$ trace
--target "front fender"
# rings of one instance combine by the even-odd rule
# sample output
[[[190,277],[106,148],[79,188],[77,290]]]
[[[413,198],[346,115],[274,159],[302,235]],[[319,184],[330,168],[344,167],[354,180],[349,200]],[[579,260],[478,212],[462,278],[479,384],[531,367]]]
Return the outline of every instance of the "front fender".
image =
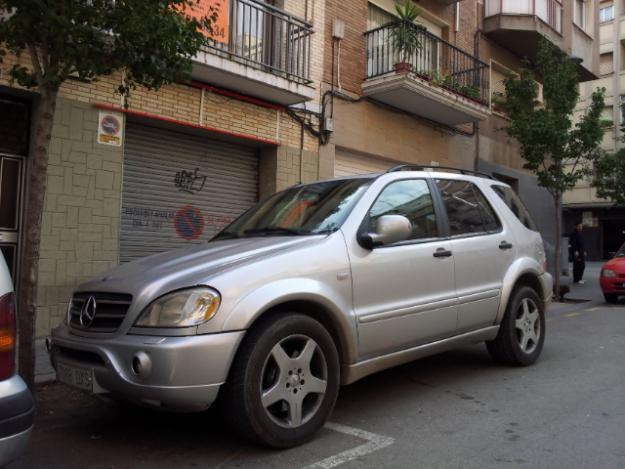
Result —
[[[345,353],[344,360],[352,364],[357,358],[357,333],[355,317],[348,298],[344,294],[317,280],[304,278],[293,278],[280,280],[266,284],[250,292],[244,297],[239,300],[224,319],[222,329],[224,331],[243,330],[247,329],[264,313],[274,307],[287,302],[296,301],[305,301],[317,304],[331,314],[331,319],[339,334]]]
[[[496,324],[499,324],[502,320],[509,300],[513,290],[519,278],[526,274],[535,275],[538,281],[543,272],[543,268],[536,260],[528,257],[524,257],[516,260],[509,268],[504,277],[502,290],[501,299],[496,319]],[[540,292],[539,294],[541,298],[545,298],[545,292]]]

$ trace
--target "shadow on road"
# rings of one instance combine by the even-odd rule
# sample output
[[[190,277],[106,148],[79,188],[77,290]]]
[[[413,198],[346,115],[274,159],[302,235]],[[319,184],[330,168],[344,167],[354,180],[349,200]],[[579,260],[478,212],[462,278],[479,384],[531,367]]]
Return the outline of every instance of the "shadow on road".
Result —
[[[232,464],[238,467],[256,467],[268,465],[275,467],[292,467],[306,461],[313,462],[362,443],[357,439],[325,430],[309,444],[287,451],[274,451],[249,443],[227,427],[217,408],[198,414],[171,413],[120,402],[98,399],[59,384],[41,385],[37,390],[38,412],[32,450],[10,468],[133,467],[165,468],[184,459],[186,467],[228,467]],[[406,400],[420,400],[420,394],[441,393],[457,393],[457,398],[470,400],[474,397],[452,390],[467,380],[471,381],[497,374],[499,367],[492,362],[482,347],[469,347],[464,349],[428,358],[379,373],[342,388],[332,420],[339,422],[366,419],[380,413],[391,413],[406,404]]]

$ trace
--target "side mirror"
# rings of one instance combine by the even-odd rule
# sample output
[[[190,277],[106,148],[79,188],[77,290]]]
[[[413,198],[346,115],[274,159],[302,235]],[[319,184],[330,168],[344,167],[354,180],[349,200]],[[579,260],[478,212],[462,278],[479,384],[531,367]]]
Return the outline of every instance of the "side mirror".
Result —
[[[611,259],[615,257],[616,256],[616,252],[611,251],[611,252],[608,253],[609,260],[610,259]]]
[[[363,233],[357,237],[359,242],[365,249],[372,249],[377,246],[387,245],[408,239],[412,232],[411,222],[405,217],[401,215],[383,215],[377,221],[376,231],[372,233]]]

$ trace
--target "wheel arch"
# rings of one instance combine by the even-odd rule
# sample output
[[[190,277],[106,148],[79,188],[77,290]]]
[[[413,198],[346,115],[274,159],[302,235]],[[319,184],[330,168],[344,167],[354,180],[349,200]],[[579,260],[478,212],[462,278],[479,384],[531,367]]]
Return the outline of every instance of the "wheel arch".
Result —
[[[497,325],[501,322],[506,309],[514,290],[520,286],[526,286],[532,288],[543,302],[547,292],[543,292],[543,286],[539,278],[542,273],[540,265],[535,259],[523,258],[516,261],[509,269],[504,279],[500,304],[496,320]]]
[[[235,330],[248,330],[257,326],[269,316],[283,312],[291,312],[305,314],[320,322],[330,333],[335,343],[342,364],[348,364],[356,361],[358,352],[357,347],[357,328],[348,299],[344,292],[329,288],[327,284],[309,279],[290,279],[266,284],[242,298],[230,312],[224,321],[222,327],[222,331]]]
[[[310,317],[321,323],[331,336],[336,346],[339,357],[340,363],[350,363],[351,356],[350,351],[350,341],[344,329],[336,318],[336,315],[324,305],[319,302],[309,299],[291,299],[272,305],[261,312],[250,325],[250,329],[257,327],[269,318],[273,316],[289,312],[302,314]]]

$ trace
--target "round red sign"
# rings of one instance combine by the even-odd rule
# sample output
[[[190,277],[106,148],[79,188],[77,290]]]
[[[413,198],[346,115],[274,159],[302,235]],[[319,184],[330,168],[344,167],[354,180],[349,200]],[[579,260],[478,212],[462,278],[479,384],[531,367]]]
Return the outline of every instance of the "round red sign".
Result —
[[[180,237],[186,240],[193,240],[198,238],[203,232],[205,224],[204,218],[201,212],[198,208],[188,205],[190,206],[185,206],[179,209],[176,213],[173,220],[175,230]]]
[[[103,117],[101,123],[101,127],[103,132],[109,135],[114,135],[118,133],[121,127],[121,123],[120,123],[119,119],[112,115],[108,115]]]

